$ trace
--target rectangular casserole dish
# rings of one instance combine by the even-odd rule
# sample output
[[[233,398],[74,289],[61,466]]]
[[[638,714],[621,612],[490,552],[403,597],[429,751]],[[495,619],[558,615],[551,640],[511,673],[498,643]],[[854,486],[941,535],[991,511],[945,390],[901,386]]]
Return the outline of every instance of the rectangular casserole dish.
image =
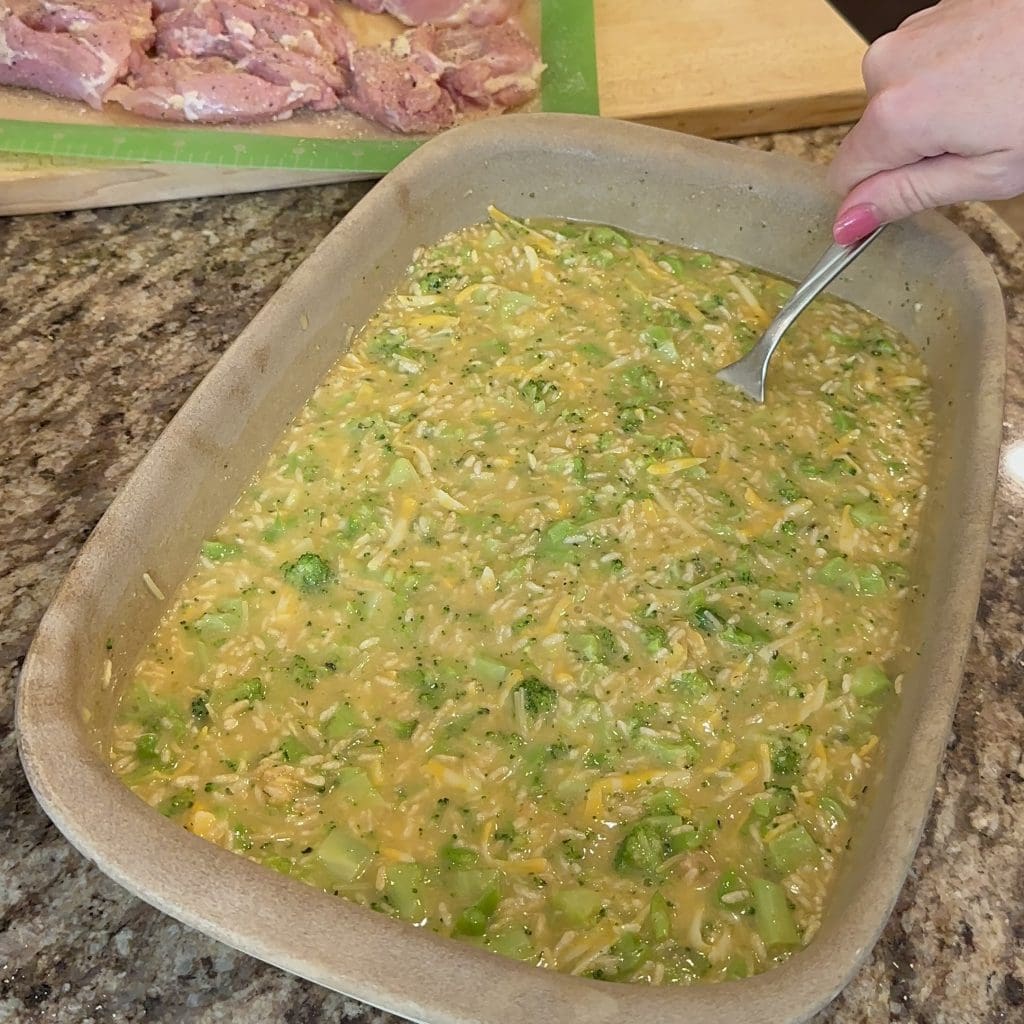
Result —
[[[833,998],[867,955],[896,899],[924,825],[954,709],[977,601],[987,542],[1001,431],[1005,322],[999,285],[981,252],[937,214],[893,227],[834,289],[888,321],[919,346],[931,372],[940,423],[918,570],[925,584],[908,626],[917,657],[907,664],[901,702],[884,729],[886,751],[820,930],[808,948],[764,976],[717,985],[653,988],[590,981],[529,967],[403,924],[298,883],[207,843],[153,812],[114,777],[102,754],[118,689],[164,610],[142,581],[145,572],[170,596],[194,565],[198,549],[260,466],[271,446],[358,329],[399,280],[416,247],[485,217],[490,202],[516,215],[560,216],[614,224],[638,233],[711,250],[788,277],[799,277],[825,246],[833,203],[819,170],[792,160],[650,128],[569,115],[521,115],[483,122],[445,134],[408,159],[350,213],[257,316],[181,410],[101,520],[44,617],[20,679],[16,722],[25,772],[42,806],[73,845],[119,883],[167,914],[253,956],[411,1019],[439,1024],[532,1024],[545,1021],[652,1024],[684,1019],[727,1024],[802,1022]],[[113,658],[113,683],[104,685],[104,662]]]

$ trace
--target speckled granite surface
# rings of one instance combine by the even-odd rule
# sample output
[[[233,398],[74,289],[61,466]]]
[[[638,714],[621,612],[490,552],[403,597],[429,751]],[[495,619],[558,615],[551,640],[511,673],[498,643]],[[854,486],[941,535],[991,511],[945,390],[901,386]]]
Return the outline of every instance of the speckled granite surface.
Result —
[[[263,965],[181,926],[123,892],[71,849],[37,808],[19,768],[12,731],[14,683],[34,628],[68,565],[126,476],[219,354],[291,271],[367,188],[361,184],[0,222],[0,1021],[108,1022],[337,1021],[382,1024],[396,1019]],[[988,567],[962,699],[928,830],[896,910],[867,965],[816,1024],[889,1021],[952,1024],[1024,1021],[1024,524],[1024,243],[985,207],[972,205],[952,214],[989,255],[1007,294],[1011,323],[1006,441],[1021,476],[1002,476]],[[838,135],[835,129],[749,140],[747,144],[825,160]]]

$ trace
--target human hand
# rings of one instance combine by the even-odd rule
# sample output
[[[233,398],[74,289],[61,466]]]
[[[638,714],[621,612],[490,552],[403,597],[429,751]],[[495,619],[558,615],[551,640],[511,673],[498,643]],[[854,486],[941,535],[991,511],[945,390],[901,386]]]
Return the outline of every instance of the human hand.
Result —
[[[1024,192],[1024,0],[946,0],[909,18],[895,31],[877,40],[864,55],[863,72],[869,101],[863,117],[841,144],[830,170],[831,184],[844,196],[832,230],[838,244],[851,244],[881,225],[923,210],[958,201],[1010,198]]]

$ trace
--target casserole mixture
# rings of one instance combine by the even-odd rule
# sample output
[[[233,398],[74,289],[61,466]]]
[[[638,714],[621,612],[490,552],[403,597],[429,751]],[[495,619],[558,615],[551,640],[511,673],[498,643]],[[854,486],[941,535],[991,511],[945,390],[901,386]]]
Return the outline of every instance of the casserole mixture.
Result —
[[[144,799],[194,834],[337,895],[519,959],[590,977],[656,983],[731,978],[762,970],[811,940],[879,752],[879,717],[899,686],[898,667],[907,654],[901,635],[931,445],[931,406],[922,364],[904,339],[871,315],[833,298],[819,299],[793,330],[773,365],[769,403],[758,407],[712,375],[751,345],[792,286],[729,260],[576,222],[521,222],[493,209],[490,218],[418,253],[408,274],[327,377],[216,533],[138,664],[121,704],[110,756],[115,771]]]

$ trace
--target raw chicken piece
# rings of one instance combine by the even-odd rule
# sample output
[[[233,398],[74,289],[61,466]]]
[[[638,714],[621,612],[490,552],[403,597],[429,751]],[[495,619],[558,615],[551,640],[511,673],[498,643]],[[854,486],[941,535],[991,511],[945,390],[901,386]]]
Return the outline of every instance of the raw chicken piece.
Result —
[[[335,16],[298,15],[287,10],[280,0],[214,0],[228,30],[236,40],[250,40],[253,47],[259,48],[264,38],[280,43],[289,49],[328,61],[347,59],[349,46],[348,35]]]
[[[318,16],[334,17],[337,12],[336,0],[269,0],[269,2],[283,10],[303,16],[311,15]],[[195,0],[152,0],[152,6],[156,15],[167,13],[177,10],[184,6],[189,6]]]
[[[330,65],[305,55],[272,44],[261,48],[236,62],[239,68],[277,85],[294,87],[298,85],[305,88],[309,96],[308,104],[312,109],[320,111],[335,109],[339,104],[339,97],[348,85],[337,65]]]
[[[172,121],[218,123],[239,123],[288,118],[293,110],[306,104],[311,98],[308,90],[280,86],[238,69],[228,61],[217,57],[148,60],[126,85],[115,85],[106,97],[128,110],[146,117]]]
[[[347,59],[349,36],[332,10],[327,14],[297,14],[285,8],[285,0],[180,0],[179,6],[156,19],[158,53],[168,56],[190,56],[219,55],[241,57],[271,42],[328,62]]]
[[[395,130],[408,133],[433,133],[454,124],[457,111],[452,98],[440,87],[436,73],[423,65],[411,51],[406,37],[400,37],[391,43],[376,47],[356,48],[351,55],[352,90],[342,97],[343,104],[354,112]]]
[[[302,16],[336,18],[337,12],[337,5],[336,0],[267,0],[272,6],[276,6],[283,10]]]
[[[98,110],[114,82],[126,75],[132,52],[132,40],[124,24],[107,22],[87,26],[73,32],[46,32],[33,29],[7,7],[0,7],[0,84],[32,88],[60,97],[82,100]]]
[[[401,132],[435,132],[454,124],[460,112],[494,112],[523,103],[536,93],[543,65],[536,47],[513,23],[491,26],[423,26],[406,32],[383,46],[356,49],[351,60],[353,90],[341,100],[346,107],[364,116]]]
[[[460,109],[505,109],[521,105],[536,94],[544,65],[533,42],[513,23],[485,27],[463,26],[443,27],[423,26],[409,33],[411,49],[422,64],[435,70],[443,87],[450,93]]]
[[[266,0],[272,5],[282,10],[305,17],[309,15],[329,17],[334,17],[337,12],[336,0]],[[194,0],[151,0],[156,14],[168,13],[194,2]]]
[[[228,31],[214,0],[185,0],[180,6],[158,16],[156,20],[156,46],[158,55],[171,58],[188,57],[219,56],[230,58],[236,56],[237,44]]]
[[[178,9],[159,16],[157,20],[157,50],[160,55],[170,57],[195,57],[220,56],[237,61],[241,68],[272,83],[286,86],[297,84],[307,88],[313,109],[326,110],[337,107],[340,93],[347,87],[346,69],[349,44],[347,35],[331,8],[326,16],[313,13],[314,4],[307,0],[184,0]],[[295,14],[290,8],[308,13]]]
[[[151,0],[39,0],[34,4],[35,10],[26,20],[32,27],[40,30],[56,32],[79,32],[88,27],[106,23],[121,23],[127,28],[132,42],[134,53],[133,63],[139,63],[156,39]]]
[[[501,23],[513,16],[520,8],[522,0],[351,0],[354,6],[370,13],[387,13],[408,25],[418,25],[426,23],[441,24],[460,24],[467,23],[480,26]]]

